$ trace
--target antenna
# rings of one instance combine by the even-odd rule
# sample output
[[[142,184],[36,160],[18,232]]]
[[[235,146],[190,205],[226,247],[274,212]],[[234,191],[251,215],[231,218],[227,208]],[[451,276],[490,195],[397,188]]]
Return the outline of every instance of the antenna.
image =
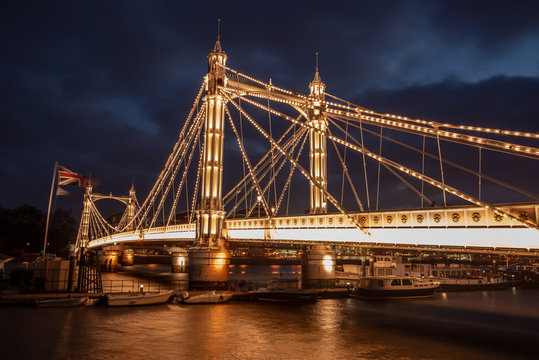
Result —
[[[217,35],[217,40],[220,40],[220,24],[221,20],[222,19],[218,18]]]
[[[319,53],[318,52],[314,53],[316,54],[316,70],[318,73],[318,57]]]

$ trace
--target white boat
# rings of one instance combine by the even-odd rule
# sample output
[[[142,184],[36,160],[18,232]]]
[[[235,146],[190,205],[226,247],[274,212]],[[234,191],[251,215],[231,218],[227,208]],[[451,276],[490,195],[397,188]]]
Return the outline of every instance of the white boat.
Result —
[[[424,280],[417,278],[406,276],[374,276],[361,279],[358,286],[352,292],[351,296],[360,299],[399,299],[432,297],[435,290],[439,287],[439,283],[429,280]]]
[[[226,302],[231,299],[233,295],[232,292],[223,292],[212,291],[192,296],[187,292],[183,293],[180,297],[180,302],[188,304],[204,304],[221,303]]]
[[[82,305],[88,300],[88,297],[69,297],[65,298],[47,298],[43,299],[35,298],[34,300],[37,307],[72,307]]]
[[[440,290],[446,291],[457,290],[490,290],[503,289],[507,288],[509,283],[501,276],[491,275],[493,276],[468,277],[464,277],[456,278],[458,277],[440,278],[435,279],[440,283]]]
[[[110,294],[106,296],[107,306],[128,306],[151,305],[162,304],[166,302],[174,295],[174,291],[168,291],[166,292],[155,293],[147,292],[130,293],[126,294]]]

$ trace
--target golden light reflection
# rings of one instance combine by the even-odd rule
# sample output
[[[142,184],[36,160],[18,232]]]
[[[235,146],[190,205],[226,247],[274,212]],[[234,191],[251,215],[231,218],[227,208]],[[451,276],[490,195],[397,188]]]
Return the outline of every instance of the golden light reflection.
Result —
[[[331,256],[332,255],[324,255],[324,257],[322,263],[326,272],[332,272],[334,269],[333,260]]]

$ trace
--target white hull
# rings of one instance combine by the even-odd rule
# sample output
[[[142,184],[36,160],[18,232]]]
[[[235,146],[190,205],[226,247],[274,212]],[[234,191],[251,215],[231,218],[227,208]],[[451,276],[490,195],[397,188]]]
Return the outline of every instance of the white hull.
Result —
[[[67,298],[45,299],[35,299],[36,307],[72,307],[81,305],[85,303],[88,299],[88,297],[84,297],[82,298]]]
[[[130,306],[149,305],[162,304],[168,301],[173,294],[173,291],[170,291],[162,293],[133,293],[125,295],[107,295],[107,306]]]
[[[225,302],[231,299],[233,295],[229,292],[225,292],[219,293],[214,291],[205,293],[198,295],[192,296],[188,296],[183,299],[183,303],[190,304],[205,304],[220,303]]]

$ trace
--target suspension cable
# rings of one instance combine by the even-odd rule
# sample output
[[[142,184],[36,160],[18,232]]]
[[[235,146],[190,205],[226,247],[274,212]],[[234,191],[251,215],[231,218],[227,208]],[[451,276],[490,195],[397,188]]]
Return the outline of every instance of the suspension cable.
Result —
[[[193,156],[197,147],[197,145],[200,139],[200,133],[203,126],[201,120],[199,127],[195,136],[192,141],[193,141],[193,145],[191,147],[191,151],[188,157],[187,164],[185,161],[185,156],[183,157],[184,163],[184,171],[178,187],[177,193],[174,199],[172,207],[167,221],[166,226],[169,226],[173,216],[175,217],[176,208],[178,203],[179,197],[180,197],[183,185],[185,184],[186,188],[186,201],[188,201],[187,184],[187,176]],[[178,166],[172,178],[175,179],[177,171],[179,168],[180,162],[178,162]]]
[[[363,205],[362,204],[360,200],[355,187],[349,174],[345,161],[341,156],[337,146],[334,140],[330,139],[332,143],[340,161],[341,165],[343,168],[343,181],[342,188],[344,188],[344,176],[345,174],[353,193],[357,204],[360,209],[360,211],[364,211]],[[328,132],[331,133],[329,126],[328,127]],[[342,196],[341,198],[341,205],[342,203]],[[343,153],[346,155],[346,152]],[[345,150],[347,149],[345,146]]]
[[[294,134],[294,138],[289,139],[289,141],[283,145],[283,149],[287,152],[290,147],[295,148],[300,139],[300,133]],[[260,176],[260,179],[264,178],[269,172],[271,168],[267,166]],[[243,197],[253,194],[252,193],[255,188],[254,183]],[[263,190],[264,195],[271,184],[271,179],[270,179]],[[236,209],[239,204],[238,202],[230,211],[227,215],[227,219],[230,215]],[[281,165],[278,169],[277,174],[279,173],[282,167],[286,163],[286,159],[283,159]],[[276,157],[276,161],[280,161],[282,155],[280,151]],[[243,198],[239,200],[243,202]],[[302,129],[306,132],[308,130]],[[253,210],[255,208],[250,208]],[[269,163],[269,160],[266,161]],[[256,171],[255,174],[256,176]]]
[[[419,179],[424,179],[434,186],[447,191],[469,202],[473,203],[486,209],[490,209],[496,214],[508,217],[519,222],[528,227],[539,230],[539,226],[528,220],[522,219],[511,214],[495,206],[493,206],[457,189],[447,185],[443,185],[438,181],[427,176],[418,173],[394,161],[377,155],[373,153],[365,147],[358,146],[345,141],[332,135],[326,134],[327,138],[332,138],[339,143],[353,150],[360,152],[364,152],[369,157],[383,162],[397,170]],[[272,109],[273,113],[299,125],[306,128],[311,129],[319,134],[323,134],[320,130],[306,123],[300,122],[289,116]],[[268,110],[265,106],[247,98],[242,98],[246,101],[264,110]],[[342,208],[329,193],[328,199],[330,198],[337,203],[336,207]],[[251,123],[257,123],[248,116],[247,117]],[[303,169],[298,163],[298,168]],[[357,142],[354,138],[350,136],[353,140]],[[314,180],[313,184],[318,184]],[[258,123],[255,127],[259,128]],[[258,130],[263,132],[263,129]]]
[[[196,201],[198,194],[199,184],[201,175],[201,171],[203,159],[203,155],[205,150],[205,141],[201,149],[201,141],[199,141],[198,144],[199,157],[199,161],[196,174],[197,176],[195,182],[195,187],[193,193],[192,204],[189,215],[189,224],[193,223],[193,220],[195,212],[196,205]]]
[[[240,111],[244,113],[244,115],[254,127],[276,147],[303,175],[325,194],[328,199],[341,213],[347,217],[350,222],[367,235],[371,233],[361,225],[354,217],[349,214],[329,192],[296,161],[285,151],[277,144],[275,140],[270,137],[257,123],[226,94],[225,97]],[[321,133],[320,130],[316,129],[312,126],[308,125],[308,127],[315,130],[316,132]],[[285,118],[289,120],[296,121],[292,118],[285,115]],[[301,123],[301,126],[306,126],[306,124]],[[243,100],[249,100],[248,102],[251,102],[248,98]],[[270,111],[276,113],[275,111],[270,109]],[[264,106],[259,104],[257,105]]]
[[[478,197],[481,201],[481,181],[482,175],[481,177],[482,169],[482,149],[480,146],[478,150],[479,156],[478,173],[479,173],[478,180]]]
[[[534,199],[539,199],[539,195],[530,192],[516,187],[510,184],[506,183],[502,181],[486,175],[483,172],[480,176],[484,179],[490,181],[499,185],[520,193]],[[422,150],[397,140],[391,138],[386,136],[382,136],[384,140],[394,143],[416,152],[420,153],[424,156],[427,156],[433,159],[438,161],[439,157],[435,155]],[[479,177],[479,173],[476,171],[466,167],[445,159],[442,159],[443,163],[459,169]],[[378,137],[381,136],[375,132],[364,127],[363,130],[368,133]],[[358,129],[360,125],[351,124],[349,125]],[[345,121],[337,117],[333,118],[344,123]]]
[[[380,209],[379,208],[379,198],[380,182],[380,178],[381,166],[380,168],[381,163],[379,162],[378,161],[378,165],[377,184],[376,203],[376,210]],[[381,126],[380,128],[380,132],[379,147],[379,151],[378,155],[381,156],[382,150],[382,132],[383,128]],[[362,147],[363,145],[363,140],[362,142]],[[365,157],[364,153],[363,156],[364,157]]]
[[[412,185],[401,176],[388,166],[378,161],[378,179],[380,175],[380,164],[396,177],[399,180],[405,184],[409,188],[413,191],[420,196],[421,199],[424,199],[431,204],[433,202],[421,193]],[[343,131],[343,129],[330,118],[328,117],[329,121],[340,130]],[[356,144],[361,145],[352,135],[349,135],[350,139],[352,139]],[[378,180],[377,192],[377,211],[378,209],[378,196],[379,182]],[[381,157],[381,144],[378,156]]]
[[[425,148],[426,136],[423,135],[422,140],[422,158],[421,175],[424,175],[425,165]],[[424,194],[424,182],[425,181],[421,180],[421,194]],[[424,206],[423,197],[421,197],[421,208],[425,207]]]
[[[244,175],[243,179],[230,190],[223,198],[224,199],[228,198],[230,196],[239,188],[240,188],[243,183],[244,180],[245,182],[248,178],[249,180],[249,175]],[[253,169],[256,173],[259,169],[260,167],[264,167],[265,165],[264,164],[267,158],[272,154],[269,150],[258,162],[254,167]],[[280,142],[284,140],[286,136],[291,130],[295,128],[295,124],[292,124],[281,136],[278,141],[279,144]],[[298,120],[302,116],[300,115],[295,119]],[[241,108],[241,102],[239,102],[240,106]],[[289,138],[287,141],[291,140]],[[239,101],[242,99],[238,99]]]
[[[133,218],[122,230],[122,231],[129,227],[133,222],[135,218],[139,217],[146,207],[149,206],[149,203],[154,196],[154,193],[159,186],[160,186],[161,180],[169,170],[170,163],[171,163],[174,156],[178,149],[178,146],[183,143],[183,136],[189,125],[192,119],[195,109],[198,109],[198,105],[205,83],[204,85],[204,81],[194,102],[194,104],[180,133],[178,140],[174,146],[172,152],[167,160],[164,168],[161,172],[149,193],[147,197]],[[143,221],[147,214],[147,211],[146,214],[140,217],[141,221],[138,226],[139,227],[142,225]],[[198,117],[202,112],[202,111],[197,114]],[[203,105],[202,110],[206,109]]]
[[[187,152],[197,133],[200,133],[201,128],[203,123],[202,116],[197,116],[197,117],[190,128],[182,149],[182,152],[176,155],[173,161],[176,164],[173,168],[173,172],[170,178],[175,178],[176,175]],[[154,224],[157,218],[157,215],[163,206],[167,195],[170,189],[171,184],[169,180],[164,196],[161,196],[161,199],[158,205],[157,211],[152,218],[149,227],[151,228]],[[159,187],[162,191],[165,180],[170,174],[170,171],[162,181]],[[152,201],[155,202],[155,197]],[[176,195],[179,197],[179,194]]]
[[[363,159],[363,167],[364,173],[365,185],[367,201],[367,207],[370,211],[370,200],[368,184],[368,180],[366,166],[366,159],[364,154],[362,155]],[[362,148],[364,146],[363,135],[363,128],[361,118],[359,124],[360,128],[361,144]]]
[[[446,198],[445,186],[445,182],[443,168],[441,149],[439,137],[439,132],[437,128],[436,129],[437,139],[437,143],[439,160],[441,177],[441,181],[443,188],[442,188],[444,207],[448,206],[447,205]]]
[[[274,212],[278,213],[279,210],[286,191],[291,185],[291,181],[294,171],[295,168],[292,166],[289,172],[289,174],[282,191],[280,195],[276,206],[276,211]],[[308,137],[308,131],[305,129],[301,129],[300,132],[303,131],[303,140],[301,144],[297,154],[295,160],[298,161]],[[284,159],[283,164],[286,163],[286,159]],[[293,155],[293,151],[296,149],[292,149],[292,153]],[[288,208],[287,211],[288,213]]]
[[[347,148],[344,148],[343,158],[342,163],[344,164],[343,167],[342,177],[341,186],[341,206],[343,203],[344,197],[345,177],[345,166],[346,162]],[[346,123],[346,128],[345,141],[347,141],[348,125],[348,120]],[[363,211],[362,205],[360,205],[361,211]],[[340,159],[340,155],[339,153],[339,157]],[[361,203],[360,201],[359,204]]]
[[[232,127],[233,131],[236,136],[238,144],[247,166],[250,174],[252,178],[252,180],[256,187],[258,195],[262,201],[262,203],[268,219],[271,218],[271,214],[269,212],[269,208],[261,189],[259,184],[252,170],[252,166],[246,153],[240,137],[237,131],[235,126],[231,115],[227,107],[225,107],[225,111]]]

